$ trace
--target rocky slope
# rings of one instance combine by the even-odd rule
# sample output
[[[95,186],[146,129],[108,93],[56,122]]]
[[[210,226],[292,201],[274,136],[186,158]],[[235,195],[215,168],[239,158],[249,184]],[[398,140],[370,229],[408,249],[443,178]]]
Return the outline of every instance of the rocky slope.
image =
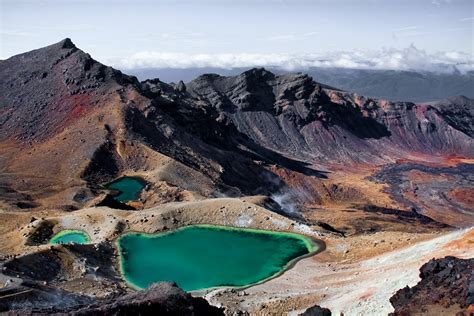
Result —
[[[320,259],[307,258],[285,276],[292,283],[279,286],[275,292],[285,291],[281,301],[272,296],[282,277],[254,287],[242,298],[233,292],[210,296],[218,304],[225,303],[228,311],[257,310],[259,302],[276,312],[307,308],[321,301],[333,311],[389,311],[386,289],[393,291],[413,281],[413,272],[439,244],[418,242],[457,227],[473,226],[474,222],[472,168],[474,153],[472,100],[461,97],[431,104],[376,100],[344,92],[317,82],[305,74],[276,75],[263,69],[252,69],[236,76],[203,75],[190,83],[166,84],[157,79],[141,81],[99,63],[66,39],[53,45],[0,61],[0,236],[0,276],[5,292],[19,286],[51,284],[55,291],[46,293],[19,287],[15,288],[21,294],[30,293],[47,304],[30,308],[47,308],[52,299],[59,298],[74,303],[58,310],[103,313],[102,306],[127,313],[126,303],[139,298],[130,296],[114,301],[93,301],[111,291],[118,295],[127,292],[116,265],[113,240],[124,231],[163,231],[194,223],[203,223],[291,231],[324,238],[329,248]],[[113,200],[101,184],[124,175],[141,177],[147,184],[139,199],[124,205]],[[53,234],[63,229],[82,229],[92,237],[93,244],[51,247],[45,244]],[[340,300],[339,280],[351,270],[355,281],[346,278],[345,291],[366,299],[368,304],[359,306],[352,296]],[[448,247],[439,253],[466,257],[471,255],[467,238],[462,248]],[[161,287],[162,292],[174,295],[188,307],[199,308],[188,296]],[[390,252],[413,243],[424,253],[422,258],[409,249]],[[459,231],[441,237],[443,245],[461,237]],[[413,262],[411,268],[399,276],[399,266],[409,259]],[[398,283],[378,288],[388,277]],[[353,288],[363,281],[371,291]],[[365,270],[377,279],[363,279]],[[307,285],[308,275],[319,282]],[[331,286],[331,292],[320,288],[320,284]],[[164,297],[157,294],[158,305],[163,304]],[[148,308],[139,302],[132,308]],[[380,268],[379,258],[388,266]],[[320,272],[329,277],[323,282]]]
[[[2,158],[0,163],[3,171],[1,182],[5,204],[25,209],[46,205],[72,209],[82,206],[97,194],[98,184],[112,179],[124,171],[132,172],[149,170],[160,171],[160,175],[153,175],[152,184],[161,185],[164,197],[189,189],[205,195],[217,190],[236,192],[251,192],[267,184],[271,189],[278,180],[235,147],[241,142],[238,133],[206,108],[191,103],[187,100],[180,100],[172,88],[168,86],[168,94],[154,93],[135,79],[96,62],[66,39],[48,47],[13,57],[0,64],[2,100],[0,110],[2,114],[1,131]],[[166,168],[171,168],[188,178],[184,181],[166,173]],[[264,175],[250,181],[252,174]],[[178,192],[173,187],[179,187]]]
[[[400,289],[390,300],[395,309],[393,315],[407,315],[418,314],[423,315],[446,314],[456,314],[460,313],[464,315],[469,314],[474,312],[474,259],[466,259],[464,260],[453,257],[446,257],[439,259],[433,259],[420,268],[420,276],[421,280],[416,286]]]
[[[256,142],[275,150],[300,159],[330,163],[344,163],[359,162],[374,163],[393,160],[414,154],[463,155],[473,156],[474,144],[472,138],[466,132],[471,126],[464,128],[456,120],[462,117],[472,117],[472,104],[467,104],[456,113],[441,110],[442,106],[435,107],[410,103],[390,102],[361,97],[336,90],[330,90],[303,74],[289,74],[277,76],[263,69],[254,69],[233,77],[223,77],[215,75],[204,75],[189,83],[189,90],[192,95],[203,100],[231,118],[238,130]]]
[[[363,199],[372,193],[360,191],[359,183],[351,181],[350,185],[341,181],[333,173],[338,170],[352,175],[361,169],[380,166],[393,171],[387,172],[388,177],[383,181],[368,177],[376,182],[389,184],[389,188],[385,189],[398,204],[395,208],[414,209],[445,223],[456,226],[468,226],[474,224],[472,206],[465,200],[473,188],[469,178],[472,174],[469,165],[461,165],[459,170],[450,170],[452,177],[441,186],[427,177],[419,184],[419,178],[409,177],[395,184],[399,174],[394,169],[415,170],[415,166],[406,164],[410,161],[429,162],[432,169],[425,168],[433,178],[442,173],[447,161],[456,157],[472,158],[474,154],[471,124],[474,106],[472,100],[462,97],[449,99],[433,104],[419,104],[377,100],[339,91],[313,81],[309,76],[302,74],[275,75],[263,69],[254,69],[233,77],[224,77],[216,75],[204,75],[189,83],[187,91],[194,97],[211,106],[235,125],[237,130],[256,143],[297,161],[304,161],[309,168],[319,170],[319,175],[335,179],[336,183],[307,177],[309,171],[300,169],[285,170],[273,169],[291,189],[292,199],[303,203],[328,205],[342,201],[382,205],[380,195],[369,203]],[[407,186],[409,190],[403,190],[404,199],[397,195],[399,184]],[[466,189],[452,198],[444,198],[453,194],[452,189],[460,187]],[[418,186],[421,192],[431,192],[429,197],[419,198],[416,193]],[[410,203],[407,198],[414,192],[415,197]]]
[[[0,312],[6,312],[10,315],[117,315],[149,315],[153,314],[168,315],[224,315],[222,310],[212,306],[205,300],[201,298],[195,298],[184,292],[172,283],[157,283],[144,290],[100,300],[77,295],[45,286],[23,285],[15,289],[9,288],[5,290],[0,289]]]
[[[351,207],[373,205],[411,210],[412,205],[377,189],[373,192],[374,183],[367,179],[379,166],[407,161],[430,161],[436,164],[449,164],[452,159],[471,159],[474,155],[474,142],[472,136],[472,100],[460,98],[432,105],[382,101],[343,92],[316,82],[304,74],[276,75],[263,69],[253,69],[233,77],[205,74],[188,84],[169,85],[156,79],[143,82],[99,63],[66,39],[56,44],[16,56],[0,63],[0,98],[1,204],[6,209],[40,209],[48,207],[72,210],[97,203],[95,198],[103,193],[100,184],[124,174],[143,176],[149,185],[140,208],[168,202],[225,195],[235,196],[262,194],[273,196],[287,212],[294,212],[294,204]],[[419,211],[427,212],[436,206],[434,202],[419,206]],[[466,185],[453,178],[453,186]],[[446,212],[457,212],[450,204]],[[447,224],[458,225],[455,221],[447,220]],[[473,187],[467,183],[467,193]],[[470,217],[472,208],[466,207]]]

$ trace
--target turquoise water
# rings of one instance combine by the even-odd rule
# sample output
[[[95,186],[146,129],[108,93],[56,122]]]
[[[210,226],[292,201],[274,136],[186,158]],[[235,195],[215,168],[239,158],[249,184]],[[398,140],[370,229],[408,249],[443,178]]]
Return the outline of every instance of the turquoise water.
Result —
[[[129,233],[119,238],[118,245],[123,276],[130,285],[137,288],[147,288],[152,282],[163,281],[173,281],[186,291],[200,290],[214,287],[227,286],[238,287],[250,285],[274,276],[286,268],[292,260],[315,251],[315,247],[309,239],[301,235],[275,232],[204,225],[186,227],[170,232],[151,235],[140,233]]]
[[[107,189],[118,191],[118,195],[114,195],[114,199],[120,202],[126,202],[131,201],[138,200],[141,192],[145,186],[145,182],[141,179],[136,177],[123,177],[105,185]]]
[[[73,230],[63,230],[51,238],[50,243],[55,244],[63,244],[70,243],[85,244],[91,241],[89,237],[85,232]]]

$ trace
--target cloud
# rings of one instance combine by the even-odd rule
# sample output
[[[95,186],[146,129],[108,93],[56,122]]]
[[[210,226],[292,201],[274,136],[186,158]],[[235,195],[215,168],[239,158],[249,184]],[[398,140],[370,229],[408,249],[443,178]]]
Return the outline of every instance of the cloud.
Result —
[[[450,51],[429,53],[412,45],[404,49],[386,48],[379,50],[358,50],[347,52],[315,53],[309,54],[268,54],[246,53],[210,54],[194,54],[159,52],[142,52],[136,53],[126,58],[119,58],[101,59],[105,62],[121,69],[166,68],[197,68],[212,67],[229,69],[243,67],[274,67],[289,70],[302,70],[311,67],[333,67],[363,69],[378,69],[411,70],[443,72],[452,72],[455,68],[462,72],[474,70],[474,60],[472,55],[464,52]]]
[[[434,31],[427,30],[425,27],[415,26],[409,26],[400,28],[394,30],[393,36],[396,40],[398,38],[409,37],[418,37],[436,34]]]
[[[308,32],[306,33],[285,34],[284,34],[269,36],[265,38],[263,38],[263,40],[272,41],[297,41],[306,40],[319,34],[319,32]]]
[[[432,4],[438,6],[439,6],[443,4],[451,4],[452,1],[450,0],[432,0]]]
[[[472,21],[474,20],[474,17],[467,17],[460,19],[461,22]]]
[[[0,33],[0,35],[5,36],[18,36],[22,37],[27,36],[32,36],[33,34],[29,32],[20,31],[16,30],[1,30]]]
[[[76,25],[63,25],[59,26],[55,25],[47,26],[35,26],[28,29],[31,31],[24,31],[20,29],[8,29],[0,30],[0,35],[5,36],[25,37],[28,36],[36,36],[40,33],[59,31],[69,32],[72,31],[83,31],[92,30],[94,26],[87,24],[78,24]]]
[[[72,25],[53,25],[37,26],[31,27],[34,29],[40,31],[85,31],[92,30],[94,29],[93,25],[89,24],[74,24]]]
[[[407,31],[396,33],[395,32],[395,37],[417,37],[429,35],[434,34],[433,32],[425,31],[407,30]]]
[[[186,42],[190,43],[195,42],[201,43],[206,40],[205,37],[206,34],[202,32],[175,33],[169,33],[166,32],[162,33],[150,33],[131,39],[134,41],[148,42],[151,41],[165,41],[182,42]]]
[[[405,26],[407,27],[403,27],[396,30],[398,32],[413,30],[419,29],[418,28],[418,26]]]

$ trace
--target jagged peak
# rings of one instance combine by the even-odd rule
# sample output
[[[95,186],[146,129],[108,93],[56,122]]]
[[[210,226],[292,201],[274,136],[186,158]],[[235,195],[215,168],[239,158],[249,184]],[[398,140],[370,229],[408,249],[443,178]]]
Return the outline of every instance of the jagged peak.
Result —
[[[287,84],[291,83],[294,85],[300,85],[304,86],[311,85],[315,85],[319,84],[318,82],[314,81],[312,77],[306,74],[300,72],[296,72],[294,73],[287,73],[280,75],[276,76],[277,81],[281,84]]]
[[[34,56],[44,56],[40,59],[45,59],[52,60],[51,56],[59,55],[64,53],[63,49],[64,50],[68,50],[70,52],[80,51],[71,40],[70,38],[66,38],[62,40],[53,44],[36,49],[16,55],[12,56],[4,61],[13,60],[14,62],[18,58],[30,58]]]
[[[75,51],[80,50],[72,41],[70,38],[66,38],[58,42],[39,49],[35,51],[41,50],[45,50],[56,51],[60,52],[62,50],[68,50]]]
[[[246,71],[241,74],[241,76],[250,77],[254,77],[264,79],[266,80],[275,78],[275,74],[274,74],[271,72],[262,67],[258,68],[253,68]]]
[[[70,49],[77,48],[70,38],[66,38],[64,39],[57,44],[60,44],[62,49]]]
[[[220,78],[224,77],[218,74],[212,73],[207,73],[199,76],[195,79],[192,81],[199,81],[203,80],[208,81],[213,81],[219,78]]]

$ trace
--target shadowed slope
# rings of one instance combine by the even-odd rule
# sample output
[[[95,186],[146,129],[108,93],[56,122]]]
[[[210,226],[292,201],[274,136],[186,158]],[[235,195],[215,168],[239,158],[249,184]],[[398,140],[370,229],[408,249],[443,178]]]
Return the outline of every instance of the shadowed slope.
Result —
[[[272,149],[300,159],[309,159],[322,160],[335,159],[339,162],[379,162],[387,160],[387,154],[393,157],[402,157],[415,153],[463,154],[470,155],[474,154],[474,144],[469,135],[469,126],[459,132],[453,121],[454,117],[463,117],[465,112],[453,114],[453,119],[445,121],[441,113],[432,107],[410,103],[381,101],[362,97],[344,92],[326,89],[306,75],[300,74],[288,74],[277,76],[263,69],[253,69],[234,77],[223,77],[216,75],[202,75],[189,84],[189,90],[191,94],[209,104],[231,119],[238,129],[256,142]]]
[[[150,170],[156,172],[172,160],[182,163],[193,178],[187,182],[196,180],[195,170],[214,185],[206,194],[219,190],[235,194],[273,191],[284,185],[277,177],[252,160],[256,156],[270,157],[271,161],[280,159],[277,154],[263,148],[260,154],[260,145],[249,142],[229,122],[221,121],[217,112],[190,99],[183,98],[173,87],[161,83],[166,93],[156,93],[135,79],[96,62],[66,39],[54,45],[10,58],[0,64],[2,99],[1,144],[3,153],[0,167],[5,171],[0,178],[0,182],[6,196],[4,203],[11,206],[35,208],[44,205],[59,207],[69,210],[83,206],[99,193],[101,183],[111,180],[124,172],[144,172]],[[280,157],[291,167],[298,169],[305,164]],[[244,142],[246,147],[252,147],[252,153],[240,148]],[[158,186],[161,180],[152,178],[150,182]]]

